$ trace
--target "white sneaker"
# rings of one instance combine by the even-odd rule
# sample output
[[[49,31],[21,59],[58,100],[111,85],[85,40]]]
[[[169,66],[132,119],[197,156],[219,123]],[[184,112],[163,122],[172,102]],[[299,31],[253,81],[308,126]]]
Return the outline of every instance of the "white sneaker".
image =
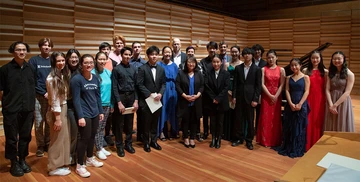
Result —
[[[90,171],[89,173],[86,169],[86,166],[84,165],[77,164],[76,171],[77,174],[80,174],[78,175],[84,178],[86,178],[90,176]]]
[[[100,159],[103,160],[107,159],[106,155],[101,151],[103,150],[98,151],[96,152],[96,156]]]
[[[96,160],[94,156],[93,157],[87,158],[86,162],[86,166],[101,167],[103,166],[103,162],[100,162]]]
[[[103,153],[107,156],[110,156],[111,154],[111,153],[103,148],[101,149],[102,153]]]
[[[52,176],[65,176],[71,173],[71,171],[67,168],[58,168],[54,170],[49,172],[49,175]]]

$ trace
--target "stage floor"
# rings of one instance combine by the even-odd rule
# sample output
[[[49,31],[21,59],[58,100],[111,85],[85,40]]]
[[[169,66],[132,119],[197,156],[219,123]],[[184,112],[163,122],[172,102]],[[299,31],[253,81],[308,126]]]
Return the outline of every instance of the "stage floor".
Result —
[[[34,133],[29,149],[31,153],[27,159],[28,164],[32,167],[32,172],[25,175],[19,178],[12,177],[9,172],[10,166],[10,161],[4,158],[4,150],[5,140],[4,136],[0,136],[0,178],[2,182],[9,181],[39,181],[43,182],[48,181],[119,181],[218,181],[272,181],[280,179],[299,159],[294,159],[279,155],[272,149],[255,144],[253,152],[249,150],[243,145],[236,147],[232,147],[230,142],[223,140],[221,149],[217,149],[209,148],[210,138],[202,142],[197,142],[195,148],[186,148],[180,143],[180,139],[165,142],[159,141],[158,143],[162,146],[163,150],[159,151],[153,150],[149,153],[144,152],[141,143],[134,142],[134,147],[137,153],[133,154],[126,153],[125,157],[121,158],[117,156],[115,148],[107,148],[112,151],[112,155],[107,158],[104,162],[104,166],[100,168],[87,167],[91,174],[89,178],[85,179],[78,176],[75,172],[75,166],[70,167],[72,172],[70,175],[64,177],[54,176],[48,176],[47,171],[47,154],[43,157],[35,157],[36,145]],[[352,96],[356,131],[360,133],[360,96]]]

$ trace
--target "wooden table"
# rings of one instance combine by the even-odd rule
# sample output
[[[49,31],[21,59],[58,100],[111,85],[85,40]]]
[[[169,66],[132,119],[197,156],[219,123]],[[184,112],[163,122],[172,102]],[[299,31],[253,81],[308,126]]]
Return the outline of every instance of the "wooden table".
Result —
[[[325,172],[324,168],[317,166],[317,163],[329,152],[353,158],[360,160],[360,133],[334,132],[325,132],[318,142],[294,165],[280,180],[282,182],[290,181],[293,182],[306,182],[317,181],[321,175]]]

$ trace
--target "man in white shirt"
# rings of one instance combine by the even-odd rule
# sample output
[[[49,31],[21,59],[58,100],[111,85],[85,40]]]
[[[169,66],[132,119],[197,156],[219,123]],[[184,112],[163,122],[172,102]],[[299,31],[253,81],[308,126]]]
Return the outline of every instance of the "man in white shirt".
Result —
[[[171,58],[171,62],[172,61],[179,67],[180,64],[184,64],[186,60],[187,56],[184,52],[181,52],[181,42],[179,38],[174,38],[172,41],[173,53]]]

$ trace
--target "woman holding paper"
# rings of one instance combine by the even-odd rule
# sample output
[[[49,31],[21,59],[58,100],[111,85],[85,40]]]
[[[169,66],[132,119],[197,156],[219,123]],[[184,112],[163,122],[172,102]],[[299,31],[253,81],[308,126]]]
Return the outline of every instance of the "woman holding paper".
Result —
[[[96,155],[99,159],[105,160],[111,153],[105,150],[103,147],[104,130],[106,125],[106,122],[110,112],[110,110],[113,110],[113,106],[111,103],[111,83],[112,85],[111,78],[111,73],[108,69],[104,69],[104,67],[107,61],[108,57],[105,53],[101,52],[98,52],[95,57],[94,64],[95,62],[94,68],[91,72],[96,75],[99,80],[100,84],[100,93],[103,111],[104,113],[104,119],[101,121],[99,121],[99,126],[97,130],[97,132],[95,136]]]
[[[190,147],[195,148],[195,141],[194,141],[196,133],[197,122],[202,116],[202,93],[204,89],[204,79],[202,75],[198,69],[198,65],[197,61],[195,57],[190,57],[186,60],[184,70],[180,70],[176,78],[176,89],[179,95],[178,106],[178,117],[182,117],[182,127],[184,143],[185,147],[189,148]],[[190,142],[188,136],[188,131],[190,127]]]

